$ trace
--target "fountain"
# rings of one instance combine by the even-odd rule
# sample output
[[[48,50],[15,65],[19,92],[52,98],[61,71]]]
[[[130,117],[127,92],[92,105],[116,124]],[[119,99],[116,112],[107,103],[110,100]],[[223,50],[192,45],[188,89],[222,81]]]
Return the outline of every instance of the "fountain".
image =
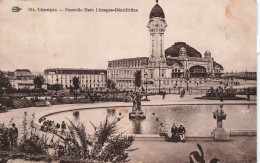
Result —
[[[142,94],[141,96],[139,92],[136,92],[135,96],[133,93],[132,98],[133,104],[132,108],[132,112],[129,113],[129,119],[145,119],[146,117],[146,116],[141,110],[141,102]]]
[[[217,127],[212,131],[212,135],[213,135],[215,141],[228,141],[229,139],[229,134],[224,130],[223,125],[223,120],[226,120],[227,113],[226,115],[223,110],[223,105],[220,105],[220,112],[218,109],[214,112],[213,113],[213,118],[217,120]]]

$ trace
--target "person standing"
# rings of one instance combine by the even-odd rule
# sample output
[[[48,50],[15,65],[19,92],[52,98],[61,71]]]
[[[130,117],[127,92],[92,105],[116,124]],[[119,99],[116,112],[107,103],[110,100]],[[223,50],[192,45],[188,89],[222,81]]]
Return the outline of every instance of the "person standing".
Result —
[[[18,134],[18,128],[17,130],[16,126],[14,122],[12,125],[12,128],[10,130],[10,140],[11,144],[10,142],[11,148],[11,149],[15,148],[17,146]]]
[[[250,88],[248,86],[247,93],[247,101],[250,101]]]
[[[178,130],[180,137],[181,141],[184,142],[185,142],[185,135],[186,131],[184,127],[183,127],[181,123],[180,126]]]
[[[180,92],[180,98],[183,98],[183,88]]]
[[[66,127],[66,125],[64,121],[62,121],[61,128],[62,129],[61,133],[62,135],[64,131],[65,133]]]
[[[164,90],[162,94],[163,98],[164,100],[165,98],[166,92]]]
[[[60,127],[60,124],[58,122],[56,125],[56,131],[58,131]]]
[[[178,135],[178,129],[175,125],[175,124],[174,122],[171,129],[172,137],[172,141],[176,143],[177,143]]]

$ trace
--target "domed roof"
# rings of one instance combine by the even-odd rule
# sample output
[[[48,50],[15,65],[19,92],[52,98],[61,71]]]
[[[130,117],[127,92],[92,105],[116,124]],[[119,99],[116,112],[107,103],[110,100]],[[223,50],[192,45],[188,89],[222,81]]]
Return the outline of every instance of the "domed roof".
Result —
[[[204,54],[210,54],[212,53],[208,50],[206,50]]]
[[[202,58],[202,56],[200,52],[199,52],[195,49],[184,42],[176,42],[175,44],[165,50],[165,57],[167,58],[168,56],[173,57],[179,57],[179,54],[180,50],[182,47],[186,49],[187,53],[186,51],[186,55],[188,55],[190,57]]]
[[[152,8],[152,9],[150,13],[150,17],[148,18],[160,17],[161,18],[165,18],[165,16],[162,8],[157,4]]]

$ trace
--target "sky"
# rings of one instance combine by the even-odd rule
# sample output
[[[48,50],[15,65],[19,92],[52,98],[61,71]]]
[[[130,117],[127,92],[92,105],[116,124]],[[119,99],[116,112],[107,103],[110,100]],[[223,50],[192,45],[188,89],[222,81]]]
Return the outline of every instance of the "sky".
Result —
[[[9,71],[13,71],[16,69],[26,68],[32,71],[43,71],[47,68],[85,68],[106,69],[109,60],[136,57],[149,57],[149,33],[147,27],[150,11],[155,4],[155,0],[79,0],[75,1],[71,0],[0,0],[0,70]],[[210,50],[215,61],[223,65],[225,71],[256,71],[257,66],[256,57],[256,42],[257,38],[256,23],[257,16],[256,11],[256,0],[159,0],[159,5],[163,8],[167,25],[165,33],[165,50],[176,42],[185,42],[203,54],[206,50]],[[27,8],[52,8],[64,10],[66,8],[106,8],[133,8],[138,9],[138,12],[115,12],[111,13],[89,12],[29,12]],[[19,6],[22,10],[16,13],[11,11],[12,6]]]

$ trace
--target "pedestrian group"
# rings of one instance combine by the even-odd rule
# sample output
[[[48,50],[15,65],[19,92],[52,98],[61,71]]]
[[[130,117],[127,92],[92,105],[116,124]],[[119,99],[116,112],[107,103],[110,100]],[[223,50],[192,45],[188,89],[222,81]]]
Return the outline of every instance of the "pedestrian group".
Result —
[[[181,123],[179,127],[177,127],[174,122],[171,128],[171,135],[172,133],[171,138],[164,129],[163,124],[164,123],[161,123],[159,129],[159,134],[160,136],[164,136],[166,141],[171,142],[173,142],[177,143],[178,141],[185,142],[185,135],[186,131],[182,124]]]

